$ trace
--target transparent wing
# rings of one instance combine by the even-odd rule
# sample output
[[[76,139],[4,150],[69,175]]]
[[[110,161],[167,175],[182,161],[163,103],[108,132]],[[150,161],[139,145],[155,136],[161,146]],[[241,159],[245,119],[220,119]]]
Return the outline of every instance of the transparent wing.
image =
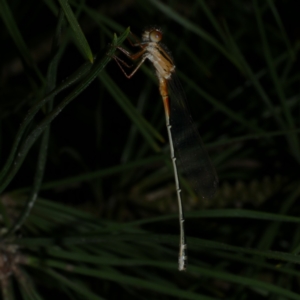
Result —
[[[168,85],[170,100],[170,123],[176,160],[179,172],[189,181],[193,189],[204,198],[211,198],[216,191],[218,183],[216,172],[204,147],[200,136],[197,130],[187,107],[187,101],[182,87],[176,74],[172,74],[172,79],[168,81]]]

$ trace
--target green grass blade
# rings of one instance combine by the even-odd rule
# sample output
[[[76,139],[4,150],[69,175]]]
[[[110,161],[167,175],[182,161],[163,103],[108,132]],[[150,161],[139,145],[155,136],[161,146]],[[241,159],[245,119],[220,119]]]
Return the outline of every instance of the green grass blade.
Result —
[[[56,279],[55,280],[61,284],[63,283],[65,285],[72,290],[76,292],[76,294],[79,294],[85,297],[85,299],[98,300],[104,300],[104,298],[99,296],[94,293],[93,293],[85,287],[80,285],[77,283],[75,283],[66,277],[55,271],[51,269],[47,268],[42,271],[48,274],[52,277]]]
[[[84,90],[88,87],[90,83],[94,80],[107,64],[110,60],[115,50],[117,45],[121,44],[127,36],[129,32],[129,28],[117,39],[115,36],[111,47],[107,54],[101,59],[97,60],[91,69],[89,65],[84,70],[83,74],[79,72],[80,76],[84,78],[78,85],[63,101],[36,126],[28,136],[20,147],[19,152],[11,169],[8,173],[0,187],[0,191],[3,191],[6,187],[11,181],[21,166],[27,154],[31,147],[41,134],[47,127],[60,113],[64,108]],[[51,100],[50,96],[49,96],[39,102],[38,106],[34,108],[34,113],[36,113],[40,107],[41,103],[43,106],[47,101]],[[25,117],[25,123],[28,124],[28,121]],[[86,75],[87,70],[90,72]],[[25,129],[23,129],[21,133],[23,133]],[[76,81],[79,79],[76,77]],[[54,96],[52,92],[51,96]],[[21,141],[19,139],[17,142]]]
[[[9,169],[12,165],[21,140],[23,137],[23,135],[31,122],[40,109],[58,94],[76,83],[84,77],[91,69],[92,65],[88,62],[81,67],[65,81],[59,85],[56,89],[51,92],[44,98],[40,101],[35,104],[28,112],[20,126],[10,152],[9,156],[4,165],[0,173],[0,181],[6,176]]]
[[[245,59],[243,55],[240,51],[237,44],[235,42],[233,38],[232,38],[228,28],[225,23],[227,31],[226,30],[228,37],[231,37],[232,46],[235,50],[236,56],[240,61],[242,66],[243,66],[244,73],[248,76],[251,81],[253,86],[256,90],[268,109],[269,109],[271,113],[278,123],[280,127],[282,130],[286,129],[286,125],[277,111],[276,111],[274,106],[259,80],[252,70],[246,59]]]
[[[272,12],[275,19],[281,32],[281,35],[283,38],[289,53],[291,61],[294,62],[296,59],[296,54],[293,49],[283,24],[279,13],[275,5],[273,0],[267,0]]]
[[[40,146],[36,169],[33,185],[30,194],[22,212],[21,211],[20,215],[5,235],[5,237],[11,236],[15,231],[19,230],[24,223],[31,211],[38,196],[39,191],[43,180],[47,157],[47,151],[49,144],[49,139],[50,129],[48,126],[43,134]],[[48,70],[47,75],[47,85],[46,94],[55,89],[57,78],[57,70],[59,62],[64,51],[64,47],[58,48],[60,37],[61,39],[61,31],[63,24],[64,18],[64,14],[60,13],[58,20],[58,24],[56,30],[56,34],[53,42],[52,49],[54,56]],[[50,113],[53,108],[53,104],[54,96],[47,104],[46,108],[46,112]]]
[[[94,58],[91,50],[89,45],[75,16],[69,4],[68,5],[69,0],[59,0],[59,2],[72,29],[75,37],[83,52],[86,58],[92,63],[93,63]]]
[[[43,76],[37,67],[31,56],[30,52],[27,46],[17,25],[17,23],[6,0],[0,0],[0,13],[3,21],[13,40],[21,55],[28,67],[32,68],[35,73],[39,79],[42,83],[44,82],[44,78]]]
[[[239,69],[241,69],[241,67],[239,61],[233,56],[214,38],[205,31],[182,16],[168,6],[157,0],[149,0],[150,3],[169,17],[169,18],[174,20],[190,31],[193,32],[200,37],[205,41],[212,45],[219,51],[230,61]]]
[[[130,286],[137,287],[152,291],[158,292],[164,295],[179,297],[185,299],[198,300],[200,295],[201,299],[206,300],[212,300],[216,298],[214,298],[203,295],[201,295],[189,291],[185,291],[175,287],[170,287],[155,283],[135,277],[128,275],[118,274],[120,273],[98,270],[94,270],[90,268],[72,265],[73,273],[75,273],[88,276],[92,276],[103,280],[107,280],[112,281],[116,283],[129,285]],[[48,266],[59,269],[64,269],[65,267],[61,262],[57,262],[53,260],[49,260],[46,262]],[[38,262],[31,261],[31,266],[35,266],[38,267]]]
[[[262,130],[247,120],[242,116],[238,113],[230,109],[224,104],[210,95],[201,88],[195,82],[191,81],[190,81],[189,77],[182,73],[179,73],[179,77],[185,82],[192,88],[194,89],[201,98],[203,98],[217,109],[221,111],[230,118],[236,122],[241,124],[246,127],[259,133],[262,133]]]
[[[108,90],[109,92],[126,113],[129,117],[136,125],[153,150],[157,152],[161,152],[161,149],[155,141],[152,136],[153,136],[161,141],[163,141],[162,137],[154,127],[147,121],[144,118],[130,102],[126,96],[122,92],[120,89],[104,71],[99,77],[102,82]]]
[[[273,60],[270,48],[267,38],[263,22],[262,23],[262,18],[260,9],[256,0],[254,0],[254,6],[256,14],[259,31],[261,36],[264,53],[266,61],[268,65],[273,82],[279,99],[281,104],[282,110],[284,114],[286,121],[288,125],[288,129],[295,129],[295,124],[292,115],[288,107],[286,98],[282,84],[278,76],[275,66],[274,60]],[[300,161],[299,141],[297,135],[291,133],[287,137],[290,144],[292,150],[299,163]]]

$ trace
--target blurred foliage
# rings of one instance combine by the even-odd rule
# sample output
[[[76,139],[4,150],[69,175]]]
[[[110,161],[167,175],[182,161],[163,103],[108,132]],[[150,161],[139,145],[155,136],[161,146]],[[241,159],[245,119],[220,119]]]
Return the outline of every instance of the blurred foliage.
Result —
[[[1,216],[0,269],[1,299],[51,299],[58,297],[70,299],[299,299],[299,273],[297,269],[300,237],[299,174],[299,63],[297,59],[299,46],[298,2],[289,0],[228,0],[167,1],[151,0],[104,1],[74,0],[14,1],[0,0],[1,35],[0,76],[0,210]],[[219,176],[220,186],[215,198],[209,201],[196,197],[185,181],[183,194],[188,242],[189,267],[186,272],[177,272],[178,238],[177,202],[166,134],[163,107],[150,63],[146,63],[131,80],[126,79],[116,64],[110,61],[119,44],[131,49],[126,39],[130,29],[138,37],[148,25],[160,26],[164,33],[163,42],[168,46],[176,63],[176,70],[186,93],[190,110]]]

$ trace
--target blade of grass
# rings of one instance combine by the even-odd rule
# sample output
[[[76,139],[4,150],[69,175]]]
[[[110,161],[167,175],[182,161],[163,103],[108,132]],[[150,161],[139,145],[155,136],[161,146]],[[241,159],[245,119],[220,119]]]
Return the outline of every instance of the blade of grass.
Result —
[[[6,277],[2,278],[1,277],[0,284],[0,289],[1,291],[2,299],[7,300],[14,300],[16,299],[14,293],[13,289],[12,288],[12,284],[11,277]]]
[[[73,183],[92,180],[97,178],[101,178],[115,174],[127,172],[130,170],[133,170],[140,167],[145,167],[149,165],[152,165],[156,163],[164,161],[166,155],[156,155],[144,159],[140,159],[136,161],[125,163],[127,164],[119,164],[115,166],[107,168],[108,169],[103,169],[85,174],[69,177],[62,179],[44,183],[41,187],[41,190],[46,190],[51,189]],[[23,193],[26,192],[31,188],[23,188],[15,191]]]
[[[178,297],[185,299],[197,300],[200,298],[203,300],[214,300],[216,299],[207,296],[194,293],[190,291],[182,290],[176,287],[170,287],[155,283],[132,276],[120,274],[119,272],[111,271],[94,270],[87,267],[83,267],[72,265],[72,270],[73,274],[78,274],[100,278],[103,280],[107,280],[122,284],[125,284],[137,288],[141,288],[159,293],[166,295]],[[48,266],[64,270],[66,266],[60,262],[55,261],[51,260],[44,261]],[[38,267],[39,269],[39,261],[33,262],[33,260],[31,266]]]
[[[276,92],[281,103],[282,110],[284,114],[286,121],[288,125],[288,129],[295,129],[295,124],[293,118],[287,104],[287,101],[281,82],[278,77],[275,67],[274,60],[273,60],[270,48],[265,31],[260,9],[258,5],[257,0],[253,0],[256,18],[257,18],[258,27],[261,37],[263,48],[264,55],[270,72],[271,77],[273,81]],[[300,161],[299,141],[297,135],[291,133],[291,134],[287,135],[287,138],[290,145],[291,149],[299,163]]]
[[[281,295],[290,299],[299,300],[300,298],[299,294],[292,292],[287,289],[282,288],[278,286],[268,283],[254,279],[239,275],[234,275],[230,273],[217,270],[209,269],[199,267],[190,266],[190,271],[211,278],[217,278],[225,281],[226,282],[230,282],[242,285],[253,288],[258,288],[275,295]]]
[[[75,294],[79,294],[85,297],[85,299],[98,300],[103,300],[105,299],[101,297],[92,292],[83,286],[82,285],[78,285],[78,283],[75,283],[64,276],[53,270],[48,268],[44,268],[43,271],[52,277],[56,279],[59,284],[63,284],[71,289],[77,293]]]
[[[86,76],[86,68],[84,68],[84,74],[85,76],[78,85],[68,96],[63,99],[61,103],[38,124],[31,132],[24,141],[22,145],[21,144],[20,149],[11,169],[3,181],[0,187],[0,193],[4,190],[11,181],[21,166],[27,154],[34,142],[38,139],[40,135],[47,127],[73,99],[74,99],[93,81],[104,68],[111,59],[113,54],[116,49],[116,46],[121,44],[126,38],[129,32],[129,28],[118,38],[114,37],[112,45],[106,55],[102,59],[98,59],[92,67],[88,66],[88,73]],[[38,103],[43,104],[51,99],[49,96]],[[35,109],[34,113],[35,112],[39,109]],[[24,122],[27,122],[26,117]],[[53,96],[53,92],[51,96]]]
[[[63,250],[48,248],[45,253],[51,258],[67,259],[69,261],[73,263],[81,263],[79,262],[91,263],[95,265],[104,266],[154,266],[161,267],[161,261],[156,261],[150,258],[149,259],[141,258],[141,259],[136,257],[128,259],[129,258],[112,257],[102,256],[97,253],[93,255],[86,253],[80,253],[67,251]],[[288,274],[294,276],[299,276],[300,272],[286,268],[275,266],[274,263],[263,263],[260,261],[234,253],[234,254],[218,251],[219,252],[214,251],[210,253],[213,256],[225,257],[229,261],[236,261],[241,262],[246,265],[248,265],[250,260],[251,265],[255,265],[263,268],[275,271],[277,273]],[[125,256],[125,254],[121,256]]]
[[[190,237],[189,238],[189,249],[197,251],[204,248],[212,250],[219,250],[228,251],[236,253],[241,253],[255,256],[259,256],[268,259],[273,259],[278,260],[284,262],[291,262],[295,264],[300,264],[300,257],[293,254],[283,252],[266,250],[257,250],[252,248],[240,247],[212,241]],[[164,243],[172,245],[177,241],[171,236],[164,235],[159,237],[161,239],[163,238]],[[148,238],[150,241],[151,237],[149,234]]]
[[[0,0],[0,13],[2,17],[4,23],[19,51],[23,59],[29,68],[31,68],[39,79],[41,83],[45,83],[45,79],[33,60],[29,50],[25,42],[17,25],[17,23],[8,5],[6,0]]]
[[[92,52],[88,43],[77,20],[69,4],[68,5],[68,0],[59,0],[59,2],[61,6],[72,29],[75,37],[85,56],[92,64],[94,59]]]
[[[36,170],[33,185],[30,194],[22,212],[20,214],[13,225],[9,229],[3,238],[9,237],[21,228],[31,211],[37,198],[43,179],[44,172],[46,164],[50,130],[50,126],[48,126],[44,132],[42,138],[38,156]],[[57,68],[63,53],[64,53],[64,47],[58,48],[60,37],[61,39],[61,32],[64,20],[64,13],[60,11],[55,35],[52,47],[53,58],[49,65],[47,76],[47,85],[46,94],[55,89],[57,77]],[[49,114],[53,108],[53,104],[54,96],[48,103],[46,110]]]
[[[9,169],[12,165],[22,137],[30,123],[41,108],[55,96],[64,90],[68,88],[76,83],[84,77],[91,70],[92,65],[88,62],[83,65],[63,82],[59,86],[40,101],[35,104],[28,112],[21,124],[19,129],[17,133],[8,158],[5,163],[0,173],[0,181],[6,176]]]
[[[99,76],[101,81],[112,96],[122,108],[129,117],[136,125],[138,129],[142,134],[151,147],[155,152],[160,152],[161,150],[160,146],[158,145],[152,137],[153,136],[162,142],[164,140],[160,133],[147,121],[144,118],[131,103],[129,100],[120,89],[107,74],[106,72],[102,72]]]
[[[258,243],[258,249],[270,249],[272,244],[276,242],[276,237],[279,231],[279,227],[283,224],[281,224],[282,221],[278,222],[274,222],[268,226],[267,227],[261,237]],[[281,207],[279,211],[280,214],[286,214],[298,198],[300,193],[300,189],[298,188],[286,198]]]
[[[285,268],[279,265],[274,265],[274,263],[266,263],[247,257],[240,255],[235,254],[237,253],[230,254],[232,253],[218,252],[215,251],[212,253],[214,257],[220,257],[225,259],[229,261],[239,262],[243,263],[247,267],[250,263],[252,267],[253,266],[256,266],[260,268],[262,271],[262,269],[271,270],[279,274],[285,274],[293,276],[299,277],[300,273],[299,271],[291,269],[292,268]]]
[[[121,162],[126,162],[131,160],[133,156],[137,158],[140,158],[137,153],[132,151],[132,149],[135,149],[136,144],[138,136],[138,129],[132,122],[129,132],[128,137],[121,156]],[[150,82],[150,81],[147,80],[141,89],[141,93],[137,101],[136,109],[139,114],[143,116],[144,109],[149,97],[152,86]],[[126,177],[127,179],[127,174]]]
[[[246,88],[251,87],[252,85],[252,81],[248,79],[244,84],[236,88],[231,92],[229,94],[226,99],[233,99],[243,92],[245,92]],[[285,52],[277,57],[278,58],[274,59],[274,63],[276,68],[279,68],[282,63],[284,63],[288,66],[293,63],[291,63],[287,60],[289,56],[289,52]],[[259,80],[260,80],[267,75],[268,75],[268,71],[267,68],[264,68],[254,74],[258,81]],[[293,49],[292,49],[296,56],[300,48],[300,43],[296,43]],[[286,77],[286,73],[284,71],[282,76],[285,78]],[[285,79],[282,81],[286,81]]]
[[[124,284],[127,284],[146,289],[154,290],[163,294],[182,297],[184,299],[199,299],[199,295],[201,299],[212,299],[211,297],[207,297],[187,291],[184,291],[173,287],[163,286],[159,284],[150,282],[133,276],[124,275],[111,271],[107,271],[93,270],[87,267],[83,267],[72,265],[72,272],[80,274],[112,281]],[[233,275],[227,272],[223,272],[215,269],[209,269],[201,267],[189,266],[189,272],[212,278],[217,278],[223,280],[253,287],[261,288],[266,291],[280,295],[288,296],[291,299],[300,299],[299,295],[277,286],[257,280],[238,275]],[[65,268],[65,264],[48,258],[45,262],[45,265],[64,270]],[[31,259],[31,266],[39,267],[39,261]],[[162,263],[162,267],[168,266],[166,263]],[[173,266],[169,264],[171,268]]]
[[[300,128],[293,130],[274,131],[270,132],[266,132],[262,133],[245,135],[240,137],[233,138],[221,140],[219,141],[207,144],[206,147],[207,149],[212,148],[214,148],[218,146],[228,145],[236,143],[238,143],[249,140],[253,140],[267,138],[271,138],[273,137],[286,135],[286,134],[291,132],[295,133],[299,133],[300,132]]]
[[[125,29],[125,27],[116,22],[114,19],[107,16],[98,11],[92,9],[87,6],[84,6],[83,9],[91,19],[93,19],[104,31],[108,36],[111,36],[111,32],[107,28],[103,26],[103,24],[107,25],[107,26],[117,32],[123,32]]]
[[[296,59],[296,54],[293,49],[290,42],[283,24],[279,13],[275,5],[273,0],[267,0],[268,4],[270,7],[274,17],[281,32],[281,36],[286,44],[288,52],[290,56],[290,59],[293,63]]]
[[[259,133],[264,133],[261,129],[245,119],[240,114],[233,111],[216,99],[199,87],[199,85],[195,82],[190,80],[190,78],[184,74],[180,72],[178,72],[179,77],[185,82],[194,90],[195,90],[200,97],[205,99],[217,109],[221,111],[226,115],[236,122],[241,124],[246,127]]]
[[[210,35],[205,31],[199,27],[195,24],[191,22],[187,19],[183,17],[171,8],[160,1],[156,0],[149,0],[148,2],[155,6],[157,8],[169,17],[169,18],[174,20],[190,31],[193,32],[200,37],[205,41],[212,45],[219,51],[240,70],[242,69],[239,61],[232,55],[220,44]]]
[[[43,0],[44,4],[45,3],[55,16],[57,16],[59,12],[59,8],[56,3],[57,2],[54,2],[50,0]]]
[[[288,216],[280,214],[262,212],[242,209],[215,209],[211,210],[207,209],[203,211],[202,210],[191,212],[186,212],[186,219],[193,218],[197,219],[210,218],[230,218],[228,219],[234,218],[253,219],[269,221],[280,222],[285,222],[300,223],[300,218],[298,217]],[[167,214],[169,215],[158,216],[160,217],[149,218],[128,223],[126,226],[141,226],[141,225],[153,223],[170,220],[179,218],[177,214]]]
[[[232,43],[232,47],[235,51],[236,57],[240,60],[241,64],[243,67],[244,73],[248,76],[252,83],[254,88],[256,89],[259,95],[279,125],[282,130],[286,130],[286,125],[276,110],[273,104],[266,93],[258,79],[258,78],[253,72],[246,60],[240,51],[237,45],[232,37],[228,27],[226,23],[224,21],[224,25],[226,29],[227,34],[230,39]]]
[[[19,284],[21,292],[27,297],[31,300],[43,300],[43,299],[39,294],[32,282],[31,280],[25,271],[19,268],[16,268],[14,274]]]
[[[104,247],[110,247],[114,248],[121,243],[127,242],[127,246],[131,247],[127,254],[132,257],[133,246],[141,243],[153,247],[163,244],[176,247],[178,243],[178,238],[176,234],[175,236],[164,234],[155,235],[148,232],[128,233],[119,231],[119,233],[111,234],[111,232],[104,234],[100,234],[97,232],[92,235],[83,234],[72,237],[65,236],[59,240],[55,237],[49,238],[23,238],[19,240],[19,244],[25,247],[30,247],[30,249],[37,249],[40,247],[49,247],[57,245],[72,247],[76,245],[100,244]],[[284,252],[267,250],[259,250],[252,248],[234,246],[224,243],[216,242],[209,240],[189,237],[189,249],[192,251],[199,251],[200,249],[204,249],[228,251],[236,253],[244,254],[276,260],[283,262],[290,262],[296,264],[300,264],[300,257],[292,253],[288,253]],[[173,267],[176,265],[176,261],[172,262]],[[121,249],[114,249],[123,253]],[[176,256],[175,251],[174,254]]]
[[[211,11],[208,7],[205,1],[201,0],[197,0],[197,1],[200,5],[201,6],[203,11],[206,15],[209,20],[216,31],[219,35],[219,36],[223,41],[225,45],[226,43],[229,47],[230,45],[230,44],[226,38],[226,36],[224,32],[220,26],[219,23],[211,12]]]

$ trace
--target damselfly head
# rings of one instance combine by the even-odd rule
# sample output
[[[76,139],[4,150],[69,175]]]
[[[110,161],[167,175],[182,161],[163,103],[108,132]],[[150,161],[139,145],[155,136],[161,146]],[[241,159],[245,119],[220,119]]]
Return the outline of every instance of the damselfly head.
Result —
[[[146,29],[142,35],[142,41],[145,42],[155,42],[157,43],[161,41],[162,39],[163,34],[161,29],[155,27],[151,27],[151,28]]]

